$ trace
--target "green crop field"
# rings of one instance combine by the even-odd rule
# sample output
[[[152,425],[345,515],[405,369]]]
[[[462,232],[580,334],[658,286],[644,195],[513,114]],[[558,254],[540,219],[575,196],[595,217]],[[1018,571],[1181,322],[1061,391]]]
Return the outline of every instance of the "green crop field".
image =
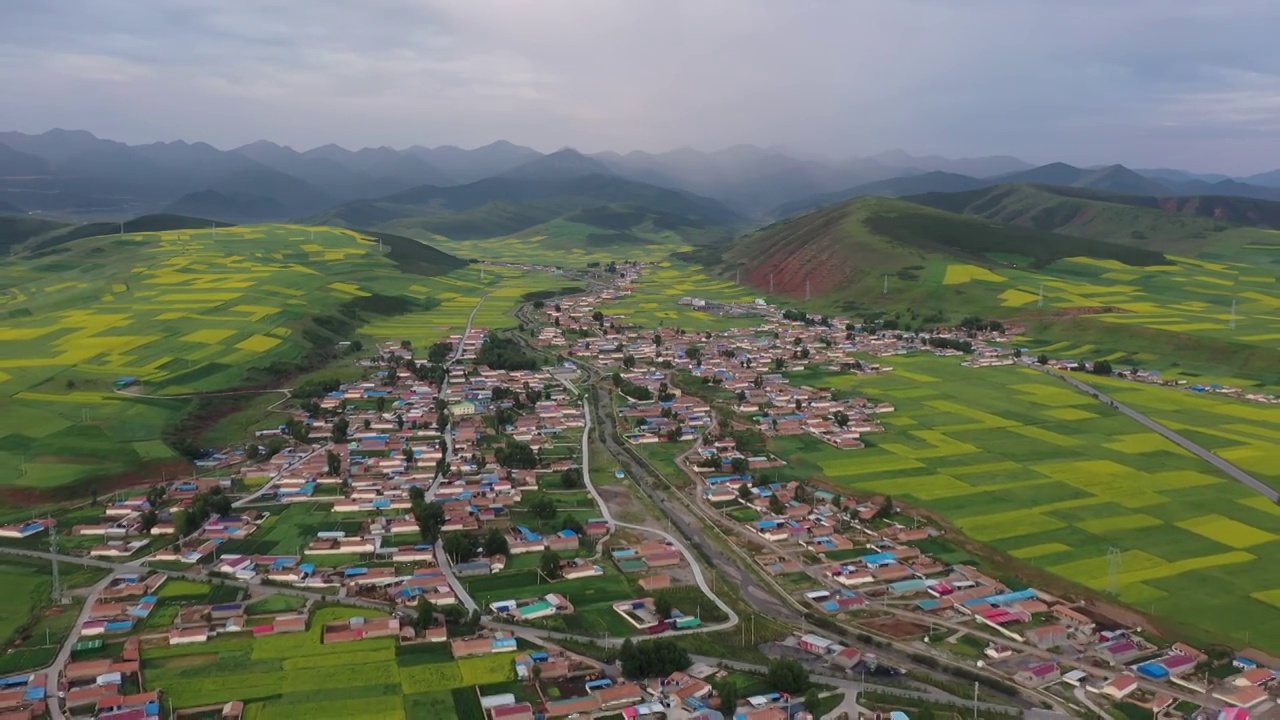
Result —
[[[865,450],[840,451],[806,437],[775,439],[772,448],[800,469],[852,490],[889,494],[940,512],[970,537],[1098,592],[1110,589],[1108,548],[1120,548],[1123,559],[1115,581],[1121,600],[1195,639],[1250,643],[1272,651],[1280,650],[1280,508],[1116,411],[1034,370],[1015,368],[970,369],[951,359],[920,356],[892,358],[893,372],[870,378],[809,372],[792,374],[792,381],[838,388],[895,404],[896,411],[881,418],[888,432],[871,436]],[[1111,387],[1120,401],[1161,407],[1155,415],[1198,439],[1208,437],[1215,452],[1271,471],[1266,477],[1275,481],[1274,447],[1280,423],[1274,410],[1236,401],[1197,397],[1167,388]]]
[[[159,439],[163,427],[185,411],[191,401],[141,398],[111,392],[115,379],[137,377],[145,393],[161,396],[232,388],[244,382],[252,368],[299,361],[320,339],[313,318],[337,317],[336,329],[355,308],[376,304],[378,294],[401,298],[399,307],[428,306],[430,277],[406,273],[404,256],[379,250],[379,244],[348,230],[289,226],[250,226],[206,231],[180,231],[88,238],[38,254],[0,260],[0,465],[9,484],[38,489],[64,485],[92,475],[109,475],[133,469],[145,461],[173,459],[173,454]],[[448,272],[458,262],[421,245],[418,251],[452,265],[413,265],[415,272]]]
[[[230,636],[201,645],[143,648],[143,665],[148,689],[163,689],[175,709],[238,700],[247,702],[246,717],[261,718],[317,717],[332,718],[366,717],[392,719],[453,716],[453,690],[473,692],[476,685],[515,681],[514,654],[453,660],[444,646],[429,656],[417,652],[398,657],[393,637],[331,645],[321,644],[321,625],[355,616],[377,616],[373,611],[328,607],[314,612],[307,632],[258,638]]]
[[[565,220],[556,220],[511,236],[479,240],[453,240],[435,235],[420,236],[438,248],[460,257],[515,263],[527,263],[560,267],[585,267],[588,263],[630,260],[639,261],[660,261],[675,253],[692,249],[676,232],[648,233],[605,233],[598,227]],[[404,229],[405,234],[419,236],[411,229]]]
[[[1081,376],[1118,401],[1149,416],[1234,464],[1275,489],[1280,489],[1280,407],[1218,396],[1135,383],[1117,379]]]
[[[0,595],[0,674],[34,670],[49,664],[63,641],[67,639],[75,626],[79,609],[78,603],[62,607],[60,612],[46,614],[53,606],[51,594],[52,582],[50,565],[44,561],[4,555],[0,560],[0,585],[6,589]],[[63,565],[60,576],[65,589],[70,590],[87,587],[105,577],[106,569]]]

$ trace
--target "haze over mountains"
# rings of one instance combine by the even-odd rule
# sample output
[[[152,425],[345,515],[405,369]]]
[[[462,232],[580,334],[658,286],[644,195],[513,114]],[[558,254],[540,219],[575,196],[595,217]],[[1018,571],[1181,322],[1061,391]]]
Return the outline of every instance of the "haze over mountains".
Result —
[[[640,152],[583,154],[568,148],[548,154],[501,140],[469,151],[455,146],[347,149],[330,144],[302,151],[263,140],[223,151],[205,143],[179,141],[131,146],[82,131],[53,130],[37,135],[0,131],[0,200],[8,212],[33,211],[84,219],[115,218],[162,211],[241,222],[299,219],[366,200],[383,200],[415,188],[459,188],[497,177],[516,182],[567,181],[591,176],[615,178],[614,202],[629,201],[628,192],[651,197],[654,186],[718,204],[718,208],[701,207],[694,215],[723,218],[726,209],[749,223],[783,217],[867,194],[897,197],[933,192],[958,192],[1005,184],[1027,183],[1084,188],[1145,196],[1227,195],[1280,200],[1280,170],[1244,178],[1198,174],[1173,169],[1133,170],[1117,165],[1100,168],[1078,168],[1058,162],[1038,167],[1009,156],[952,159],[936,156],[915,157],[899,150],[863,158],[824,160],[797,157],[781,150],[742,145],[711,152],[683,148],[663,153]],[[497,193],[487,201],[504,202],[511,187],[487,186]]]

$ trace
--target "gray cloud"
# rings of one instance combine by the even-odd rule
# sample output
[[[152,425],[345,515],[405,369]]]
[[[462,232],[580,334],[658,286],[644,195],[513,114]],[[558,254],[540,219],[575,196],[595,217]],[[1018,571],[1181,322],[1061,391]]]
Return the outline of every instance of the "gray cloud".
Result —
[[[0,4],[0,126],[36,132],[51,127],[81,127],[132,143],[181,137],[227,147],[264,137],[301,147],[331,142],[347,145],[482,144],[501,137],[548,150],[567,144],[586,149],[715,148],[745,142],[839,155],[864,154],[894,147],[953,155],[1013,153],[1034,161],[1176,166],[1244,173],[1280,165],[1266,150],[1280,146],[1280,54],[1273,40],[1280,29],[1280,5],[1270,0],[1234,0],[1213,4],[1148,0],[841,0],[363,0],[220,0],[10,0]]]

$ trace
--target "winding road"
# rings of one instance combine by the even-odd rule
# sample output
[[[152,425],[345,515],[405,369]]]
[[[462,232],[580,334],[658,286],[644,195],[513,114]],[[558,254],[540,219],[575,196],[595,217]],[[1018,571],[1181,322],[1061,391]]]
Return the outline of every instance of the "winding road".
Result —
[[[1151,418],[1116,401],[1098,389],[1073,377],[1032,363],[1032,366],[1047,374],[1061,379],[1077,389],[1098,399],[1199,457],[1238,481],[1274,502],[1280,503],[1280,492],[1263,483],[1226,460],[1195,443]]]

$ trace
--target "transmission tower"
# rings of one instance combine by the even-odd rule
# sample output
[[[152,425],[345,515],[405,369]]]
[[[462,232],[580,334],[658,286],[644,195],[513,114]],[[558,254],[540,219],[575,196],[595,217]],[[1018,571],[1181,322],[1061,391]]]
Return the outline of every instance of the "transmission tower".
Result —
[[[58,551],[57,546],[57,532],[56,527],[50,527],[50,552],[52,556],[52,585],[51,590],[52,600],[55,605],[60,605],[62,601],[62,590],[57,555]]]
[[[1118,577],[1122,563],[1122,551],[1117,547],[1112,546],[1107,550],[1108,570],[1108,593],[1114,596],[1119,595]]]

